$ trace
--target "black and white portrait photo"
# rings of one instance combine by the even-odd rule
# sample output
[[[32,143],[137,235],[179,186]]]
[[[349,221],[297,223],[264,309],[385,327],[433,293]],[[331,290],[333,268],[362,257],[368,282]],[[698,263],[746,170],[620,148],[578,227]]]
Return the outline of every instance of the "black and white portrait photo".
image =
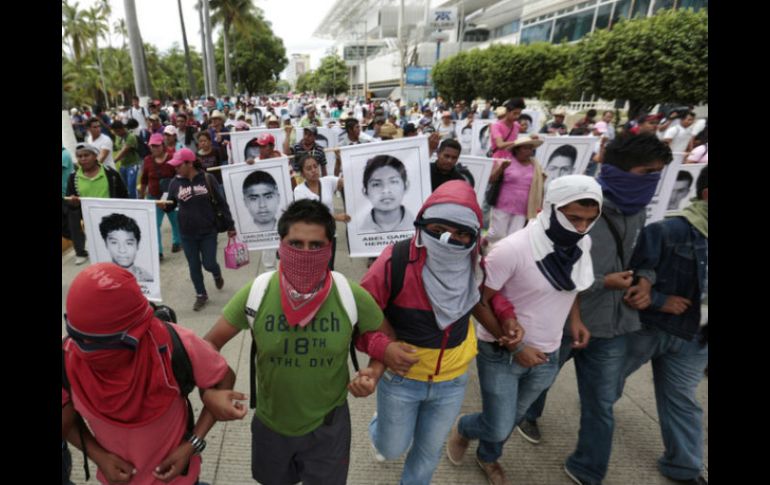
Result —
[[[89,257],[92,263],[103,262],[112,262],[132,273],[135,277],[144,295],[150,300],[161,301],[160,286],[160,275],[155,202],[144,200],[86,198],[81,199]]]
[[[537,148],[535,156],[547,177],[545,181],[545,188],[552,181],[562,176],[570,174],[583,174],[590,160],[593,148],[597,141],[597,137],[587,136],[542,136],[544,144]]]
[[[431,184],[427,140],[426,136],[375,143],[341,147],[342,169],[345,174],[345,197],[346,211],[353,218],[347,226],[351,257],[377,257],[384,247],[399,240],[411,237],[414,233],[414,217],[431,192]]]
[[[470,155],[475,156],[486,157],[488,152],[491,147],[490,133],[491,126],[496,120],[476,119],[473,123],[473,132],[471,142],[471,150]]]
[[[287,157],[281,157],[262,160],[256,160],[253,165],[242,164],[223,167],[222,172],[224,190],[240,239],[247,244],[250,250],[277,248],[279,244],[277,229],[277,221],[293,198]]]
[[[462,148],[461,154],[465,155],[469,155],[471,154],[473,139],[473,122],[468,123],[468,120],[461,120],[456,122],[455,127],[455,138],[460,144]]]
[[[315,142],[324,149],[331,148],[336,148],[339,144],[339,130],[323,126],[317,128],[317,134],[315,138]],[[336,154],[332,151],[325,151],[325,154],[327,162],[327,169],[331,168],[332,171],[336,161]],[[304,128],[301,127],[297,127],[297,140],[301,140],[304,135]]]
[[[285,137],[285,132],[282,128],[266,129],[267,128],[238,132],[231,132],[230,137],[231,161],[235,164],[244,163],[247,158],[254,158],[255,160],[259,158],[259,151],[257,146],[254,146],[256,142],[248,147],[250,141],[258,139],[262,134],[267,133],[272,134],[275,138],[275,150],[283,151],[283,144]],[[253,155],[250,157],[246,155]]]
[[[494,163],[493,159],[485,157],[480,157],[461,155],[457,163],[470,172],[473,178],[473,186],[476,193],[479,206],[483,208],[484,202],[484,196],[493,167]]]
[[[671,215],[683,209],[690,204],[692,199],[696,196],[696,186],[695,182],[698,178],[701,171],[708,164],[702,163],[695,164],[690,163],[688,164],[680,164],[676,173],[667,198],[666,211],[666,215]]]
[[[655,192],[650,202],[646,207],[646,217],[645,224],[649,224],[663,219],[667,214],[671,194],[674,187],[681,167],[683,167],[683,153],[673,154],[673,160],[662,169],[660,181],[657,184]]]

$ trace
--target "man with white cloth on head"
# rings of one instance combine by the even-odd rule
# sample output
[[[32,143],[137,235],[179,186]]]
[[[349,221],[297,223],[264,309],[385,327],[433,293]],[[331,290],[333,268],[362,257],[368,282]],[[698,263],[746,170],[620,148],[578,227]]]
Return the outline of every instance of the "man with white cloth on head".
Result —
[[[588,333],[580,318],[578,292],[589,288],[594,282],[589,231],[600,216],[603,198],[601,186],[591,177],[580,175],[568,175],[553,181],[547,189],[542,211],[523,229],[508,236],[497,243],[486,258],[487,275],[482,300],[486,304],[499,292],[514,306],[518,322],[525,331],[521,345],[511,350],[502,345],[482,326],[478,326],[478,349],[477,364],[484,412],[461,417],[453,429],[447,447],[447,454],[452,463],[459,464],[471,440],[479,439],[476,459],[491,484],[510,484],[498,460],[508,437],[531,403],[553,383],[559,368],[559,353],[565,321],[569,315],[569,328],[578,346],[588,343]]]

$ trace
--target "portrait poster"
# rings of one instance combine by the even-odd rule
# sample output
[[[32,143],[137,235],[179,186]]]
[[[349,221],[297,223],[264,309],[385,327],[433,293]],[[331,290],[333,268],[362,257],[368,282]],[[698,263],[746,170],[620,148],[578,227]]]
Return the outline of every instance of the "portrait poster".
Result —
[[[326,151],[327,148],[335,148],[339,146],[338,132],[334,128],[317,127],[316,143],[320,146],[324,148],[327,162],[327,172],[329,175],[333,175],[336,161],[336,154],[332,151]],[[300,127],[297,127],[297,143],[300,143],[304,135],[304,128]]]
[[[455,138],[460,144],[462,148],[461,153],[463,155],[470,155],[472,150],[474,127],[475,119],[473,123],[468,123],[467,120],[458,120],[455,124]],[[486,156],[484,154],[480,156]]]
[[[230,144],[232,151],[231,161],[235,164],[244,163],[247,158],[259,159],[259,151],[258,146],[246,147],[252,139],[256,139],[264,133],[268,133],[273,135],[275,139],[275,149],[279,151],[283,152],[283,144],[285,137],[285,132],[282,128],[268,129],[265,128],[246,131],[234,132],[230,133]]]
[[[256,160],[254,164],[241,164],[222,167],[223,189],[240,239],[248,245],[249,250],[256,250],[278,248],[280,239],[277,230],[277,222],[288,205],[293,201],[293,197],[287,156],[262,160]]]
[[[484,207],[484,197],[488,182],[490,176],[494,165],[494,159],[485,157],[478,157],[461,155],[458,162],[460,164],[470,172],[473,178],[473,184],[477,197],[479,207]]]
[[[598,138],[593,136],[565,136],[539,135],[544,142],[542,146],[537,147],[535,156],[547,177],[545,181],[545,188],[552,181],[564,175],[573,174],[583,174],[587,167]]]
[[[431,180],[427,137],[413,137],[395,140],[341,147],[342,169],[345,176],[345,196],[346,212],[353,218],[347,226],[350,257],[377,257],[388,244],[412,237],[414,233],[413,223],[417,213],[431,193]]]
[[[156,202],[148,200],[89,198],[80,198],[85,229],[87,248],[91,263],[112,262],[131,272],[136,278],[143,295],[152,301],[161,301],[160,272],[159,256],[160,252],[157,235],[156,210]]]
[[[532,122],[527,133],[525,133],[529,135],[538,133],[542,126],[542,112],[538,110],[530,109],[524,109],[520,114],[526,114],[532,118]]]
[[[491,147],[490,142],[490,134],[491,125],[497,120],[483,119],[476,119],[473,123],[473,134],[470,155],[475,156],[486,157],[488,151]]]
[[[683,153],[674,153],[672,162],[665,166],[661,173],[661,177],[656,187],[655,192],[651,201],[646,207],[646,219],[645,224],[647,224],[661,220],[665,217],[672,190],[677,178],[680,168],[683,164]]]

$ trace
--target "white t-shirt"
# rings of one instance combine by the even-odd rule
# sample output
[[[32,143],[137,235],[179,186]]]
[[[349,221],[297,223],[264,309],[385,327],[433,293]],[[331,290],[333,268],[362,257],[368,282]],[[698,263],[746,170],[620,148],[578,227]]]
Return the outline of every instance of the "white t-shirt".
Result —
[[[663,140],[671,139],[671,151],[675,153],[678,152],[682,152],[686,151],[690,140],[693,136],[693,125],[687,128],[682,127],[680,124],[676,126],[672,126],[668,128],[663,136]]]
[[[494,290],[499,290],[514,306],[518,321],[525,331],[523,343],[546,353],[553,352],[560,348],[563,330],[571,307],[577,295],[576,291],[560,291],[555,289],[536,266],[529,239],[529,230],[531,225],[508,236],[497,243],[486,258],[486,286]],[[480,340],[493,343],[496,339],[481,325],[477,323],[477,335]]]
[[[114,162],[112,153],[113,149],[113,142],[107,135],[101,134],[97,139],[89,142],[100,150],[107,149],[109,153],[102,164],[108,166],[113,169],[116,169],[116,166]],[[90,133],[87,137],[91,137]]]
[[[335,176],[329,176],[321,177],[319,181],[321,186],[321,195],[320,200],[334,215],[334,207],[333,196],[336,191],[339,178]],[[306,183],[302,183],[294,188],[294,201],[304,199],[319,200],[319,196],[313,192],[307,187]]]
[[[129,118],[135,119],[138,123],[140,129],[147,129],[147,124],[145,115],[146,109],[141,107],[135,108],[132,106],[128,111]]]

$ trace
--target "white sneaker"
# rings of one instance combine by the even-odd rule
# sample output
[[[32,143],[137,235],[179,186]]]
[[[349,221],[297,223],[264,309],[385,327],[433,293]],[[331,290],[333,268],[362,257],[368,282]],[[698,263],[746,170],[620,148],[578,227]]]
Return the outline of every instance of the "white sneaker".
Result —
[[[75,265],[81,265],[86,262],[88,261],[88,259],[87,257],[77,256],[74,261]]]
[[[386,461],[386,459],[383,455],[379,453],[374,444],[370,439],[370,445],[372,449],[374,457],[376,461],[381,463]],[[377,413],[376,410],[371,421],[374,421],[377,417]]]

